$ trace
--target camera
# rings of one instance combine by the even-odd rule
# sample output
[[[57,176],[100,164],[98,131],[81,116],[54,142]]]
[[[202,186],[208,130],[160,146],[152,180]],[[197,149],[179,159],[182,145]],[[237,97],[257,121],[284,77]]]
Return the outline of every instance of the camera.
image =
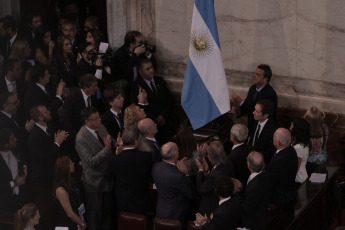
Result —
[[[147,40],[141,40],[137,46],[138,47],[142,46],[143,44],[146,50],[152,52],[150,53],[155,53],[156,51],[156,46],[150,45]]]

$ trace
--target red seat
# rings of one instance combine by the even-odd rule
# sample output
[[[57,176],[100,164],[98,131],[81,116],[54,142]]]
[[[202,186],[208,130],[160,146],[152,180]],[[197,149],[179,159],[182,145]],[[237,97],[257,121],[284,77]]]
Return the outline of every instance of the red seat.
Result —
[[[182,225],[181,221],[172,219],[157,217],[155,217],[154,220],[154,230],[182,230]]]
[[[148,222],[148,217],[144,215],[130,213],[124,212],[120,212],[118,220],[118,230],[147,230]]]

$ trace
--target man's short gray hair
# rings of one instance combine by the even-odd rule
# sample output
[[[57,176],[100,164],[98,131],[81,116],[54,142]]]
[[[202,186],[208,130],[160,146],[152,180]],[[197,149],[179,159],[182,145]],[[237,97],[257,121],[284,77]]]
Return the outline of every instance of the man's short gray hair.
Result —
[[[210,160],[213,165],[218,165],[224,162],[226,154],[225,153],[223,145],[220,141],[212,141],[208,147],[208,155],[211,157]]]
[[[264,157],[260,152],[253,151],[248,155],[247,160],[250,169],[257,173],[261,171],[265,168],[265,164]]]
[[[164,144],[161,149],[162,151],[161,150],[162,159],[167,160],[171,160],[176,156],[174,155],[178,154],[178,148],[176,144],[172,142],[167,142],[169,143]]]
[[[133,126],[129,126],[123,130],[122,137],[123,144],[124,146],[133,145],[135,144],[135,141],[139,139],[139,131],[137,127]]]
[[[241,124],[234,124],[231,129],[231,133],[234,137],[237,142],[242,143],[247,139],[248,135],[248,128],[245,126]]]

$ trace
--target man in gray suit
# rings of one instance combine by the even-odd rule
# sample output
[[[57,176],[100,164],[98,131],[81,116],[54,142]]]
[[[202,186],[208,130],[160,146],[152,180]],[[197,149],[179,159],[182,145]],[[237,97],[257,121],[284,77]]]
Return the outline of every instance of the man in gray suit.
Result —
[[[108,181],[104,177],[108,167],[108,161],[114,153],[112,149],[111,138],[106,129],[101,123],[101,118],[97,110],[92,107],[86,107],[81,112],[81,117],[85,124],[80,129],[76,137],[76,149],[81,160],[83,169],[82,181],[86,192],[87,208],[86,212],[88,224],[88,229],[95,230],[102,229],[110,229],[111,199],[111,191],[113,188],[113,183]]]

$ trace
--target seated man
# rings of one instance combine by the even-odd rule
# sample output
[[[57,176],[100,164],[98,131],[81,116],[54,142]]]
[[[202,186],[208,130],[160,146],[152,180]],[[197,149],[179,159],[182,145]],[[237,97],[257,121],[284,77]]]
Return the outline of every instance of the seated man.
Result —
[[[258,152],[253,151],[248,155],[247,160],[248,168],[250,171],[250,175],[247,182],[244,183],[248,184],[244,190],[244,194],[242,198],[242,222],[244,227],[248,229],[257,230],[264,230],[269,220],[268,206],[272,194],[272,190],[270,178],[268,173],[264,171],[265,166],[264,163],[264,158],[262,154]],[[239,181],[239,180],[232,178],[235,185],[236,191],[243,189],[244,184]]]
[[[245,100],[244,100],[234,93],[232,96],[232,100],[239,105],[238,113],[235,114],[238,116],[242,116],[246,114],[248,117],[248,128],[252,131],[254,120],[253,114],[254,108],[256,104],[259,100],[264,99],[270,100],[273,104],[274,109],[271,116],[276,121],[277,103],[277,95],[274,89],[270,85],[269,83],[272,76],[272,72],[270,66],[265,64],[260,64],[252,75],[253,75],[253,84],[250,88],[247,96]],[[235,112],[235,107],[233,107],[232,111]]]
[[[237,198],[233,198],[232,196],[234,189],[234,185],[230,178],[223,176],[221,176],[216,179],[214,189],[216,194],[219,198],[219,203],[218,207],[214,210],[213,217],[209,219],[205,214],[204,216],[199,213],[196,214],[196,220],[193,222],[197,225],[202,226],[202,230],[211,230],[215,229],[220,230],[236,230],[240,220],[241,214],[241,209],[240,202]]]
[[[158,198],[156,210],[156,216],[186,221],[188,217],[188,210],[192,199],[194,199],[196,194],[195,195],[194,187],[190,180],[186,176],[187,172],[187,168],[185,164],[186,158],[185,158],[178,162],[179,155],[178,148],[176,144],[172,142],[168,142],[162,146],[162,157],[163,161],[155,164],[152,170],[152,176],[158,192]]]
[[[273,135],[276,129],[277,129],[275,121],[270,117],[273,112],[273,105],[271,101],[267,100],[261,100],[256,103],[254,113],[253,111],[255,121],[248,139],[248,145],[253,146],[254,150],[259,152],[263,154],[265,158],[265,165],[268,166],[272,158],[275,151],[275,148],[273,144]]]
[[[297,171],[297,167],[298,163],[297,154],[294,148],[290,146],[291,142],[291,136],[290,131],[284,128],[280,128],[275,131],[273,139],[274,145],[277,150],[268,168],[269,173],[271,178],[273,191],[272,196],[272,202],[278,206],[282,207],[296,201],[297,191],[295,183],[295,179]]]
[[[139,142],[139,130],[134,125],[124,129],[122,134],[123,150],[118,155],[113,157],[109,162],[110,174],[115,176],[116,199],[117,199],[118,212],[122,211],[141,214],[145,214],[151,210],[151,201],[149,187],[149,180],[151,176],[152,162],[150,153],[136,150]]]
[[[23,202],[22,185],[26,183],[27,169],[26,164],[21,160],[23,160],[20,155],[13,150],[16,148],[16,139],[13,133],[9,129],[5,128],[1,128],[0,131],[0,196],[1,210],[10,211],[15,211],[19,209],[24,203]]]
[[[209,170],[207,162],[204,157],[201,165],[199,158],[196,158],[195,162],[199,170],[196,180],[196,187],[198,192],[201,197],[199,211],[202,215],[206,214],[209,215],[213,212],[218,205],[219,200],[214,191],[214,184],[217,177],[222,176],[226,176],[230,178],[234,176],[234,170],[233,166],[231,162],[225,162],[225,152],[222,144],[218,141],[213,141],[208,147],[207,152],[209,160],[212,166],[212,170]]]
[[[150,152],[152,156],[152,161],[154,165],[154,163],[162,161],[161,153],[160,149],[160,145],[155,138],[155,136],[157,133],[157,128],[155,123],[149,118],[144,118],[138,122],[138,127],[142,136],[141,136],[138,147],[138,150],[143,151]]]

